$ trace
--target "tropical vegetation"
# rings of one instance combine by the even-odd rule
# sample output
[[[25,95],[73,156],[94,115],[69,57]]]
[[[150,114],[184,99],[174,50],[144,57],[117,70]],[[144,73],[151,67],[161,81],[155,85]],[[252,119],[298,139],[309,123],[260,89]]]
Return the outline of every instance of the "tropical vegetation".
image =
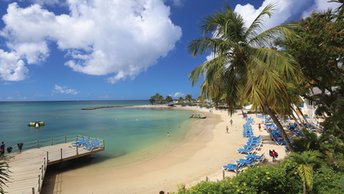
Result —
[[[157,93],[155,95],[151,96],[149,100],[152,105],[155,104],[162,104],[166,103],[168,104],[174,101],[172,97],[169,95],[168,95],[164,98],[161,94]],[[177,101],[177,104],[182,104],[187,103],[189,105],[193,105],[193,102],[197,101],[191,97],[193,96],[191,94],[187,94],[185,97],[185,100],[183,97],[179,97]]]
[[[316,114],[324,118],[321,129],[316,132],[310,131],[307,127],[303,128],[302,137],[288,143],[289,138],[284,133],[284,138],[292,152],[281,163],[273,165],[268,164],[248,169],[234,177],[217,182],[202,182],[190,188],[180,186],[177,193],[342,193],[344,189],[344,50],[344,4],[343,0],[333,0],[340,4],[339,9],[314,14],[299,21],[263,31],[263,16],[271,16],[273,7],[269,5],[262,11],[250,26],[246,28],[242,18],[227,6],[224,11],[216,13],[204,19],[201,28],[205,36],[190,42],[189,49],[193,55],[211,53],[213,58],[205,62],[191,72],[190,77],[193,84],[203,76],[204,80],[201,86],[201,93],[204,99],[211,99],[218,102],[222,100],[227,103],[229,113],[233,112],[234,108],[248,103],[253,104],[253,109],[269,114],[278,128],[284,132],[283,127],[279,123],[279,118],[290,116],[297,120],[308,122],[305,116],[296,118],[292,112],[300,111],[298,106],[302,103],[301,98],[309,100],[317,107]]]
[[[9,171],[7,162],[4,160],[0,160],[0,193],[3,194],[5,193],[4,188],[5,190],[6,184],[7,180],[8,182],[9,176]]]
[[[268,5],[257,17],[250,26],[246,28],[242,17],[230,9],[230,7],[226,7],[224,12],[220,12],[205,18],[201,28],[205,36],[190,42],[189,49],[193,55],[202,54],[207,51],[213,52],[213,58],[207,61],[192,71],[190,79],[194,82],[198,80],[203,74],[205,78],[202,84],[202,94],[212,97],[217,102],[221,98],[225,99],[230,113],[233,113],[235,107],[238,102],[243,102],[248,100],[253,106],[253,110],[260,110],[270,115],[270,116],[281,131],[282,137],[291,151],[292,149],[290,142],[281,124],[275,114],[288,115],[292,113],[291,105],[300,102],[300,96],[288,91],[299,84],[301,80],[301,76],[299,68],[293,57],[287,53],[271,47],[275,37],[293,38],[294,34],[292,30],[285,26],[279,26],[262,32],[262,22],[265,16],[271,16],[272,5]]]

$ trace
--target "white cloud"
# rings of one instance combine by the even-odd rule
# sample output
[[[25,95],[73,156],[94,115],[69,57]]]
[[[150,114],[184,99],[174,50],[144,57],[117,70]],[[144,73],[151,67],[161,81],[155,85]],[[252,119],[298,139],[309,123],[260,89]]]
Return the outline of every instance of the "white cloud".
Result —
[[[25,78],[28,72],[27,64],[43,63],[49,55],[48,42],[56,42],[59,49],[66,52],[68,59],[65,64],[75,71],[91,75],[111,75],[108,81],[112,83],[128,78],[133,78],[150,66],[156,63],[158,59],[165,56],[174,48],[175,44],[181,37],[181,28],[173,24],[169,17],[170,9],[160,0],[137,0],[133,1],[113,0],[109,1],[95,0],[68,0],[67,3],[70,13],[58,15],[49,11],[37,4],[22,9],[15,3],[10,4],[7,10],[7,14],[2,17],[6,27],[0,31],[0,35],[7,39],[7,52],[0,49],[4,53],[15,56],[11,64],[12,70],[9,75],[4,73],[1,69],[7,68],[1,62],[5,60],[0,57],[0,75],[3,80],[13,80],[17,77],[21,80]],[[19,61],[21,66],[20,70],[16,71]],[[22,75],[14,76],[15,73]],[[59,1],[52,0],[51,3]]]
[[[245,26],[248,27],[263,9],[269,4],[274,4],[275,6],[272,17],[270,18],[267,17],[264,21],[264,25],[263,30],[271,28],[276,26],[282,24],[288,20],[288,18],[292,17],[293,15],[301,12],[305,5],[306,5],[310,2],[299,0],[285,0],[281,1],[277,0],[265,0],[260,7],[256,9],[253,5],[249,4],[243,5],[237,4],[234,10],[234,11],[240,14],[243,18],[245,22]]]
[[[186,95],[184,93],[180,92],[176,92],[172,95],[169,96],[173,96],[175,98],[183,97]]]
[[[61,94],[74,95],[78,94],[78,91],[74,89],[69,88],[65,86],[62,86],[55,84],[54,88],[52,93],[55,94]]]
[[[327,11],[329,9],[335,9],[339,7],[340,5],[340,3],[327,2],[329,1],[327,0],[315,0],[315,4],[313,5],[307,10],[303,12],[303,17],[307,17],[311,15],[311,13],[315,11],[318,12]]]
[[[171,0],[174,6],[179,7],[183,6],[184,4],[184,0]]]
[[[18,81],[23,80],[27,76],[28,70],[25,65],[24,61],[20,59],[18,55],[14,52],[7,52],[3,50],[0,49],[0,78],[4,80],[11,81]]]
[[[36,3],[42,5],[51,5],[60,4],[64,4],[65,2],[65,0],[30,0],[34,3]]]

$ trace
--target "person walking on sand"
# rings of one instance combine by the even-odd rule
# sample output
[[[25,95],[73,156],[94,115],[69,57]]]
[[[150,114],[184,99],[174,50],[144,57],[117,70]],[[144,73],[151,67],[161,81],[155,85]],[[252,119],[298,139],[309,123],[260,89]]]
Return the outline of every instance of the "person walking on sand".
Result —
[[[226,128],[226,133],[229,133],[229,129],[227,125]]]
[[[259,122],[258,125],[259,131],[261,131],[261,124]]]
[[[1,157],[4,156],[5,152],[5,145],[3,141],[1,142],[0,151],[0,155]]]
[[[231,126],[233,124],[233,120],[231,118],[230,122]]]

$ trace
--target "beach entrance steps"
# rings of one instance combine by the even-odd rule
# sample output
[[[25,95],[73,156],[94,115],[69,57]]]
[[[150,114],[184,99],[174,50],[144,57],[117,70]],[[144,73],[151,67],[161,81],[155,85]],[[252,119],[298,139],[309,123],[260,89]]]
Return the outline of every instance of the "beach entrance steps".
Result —
[[[55,137],[55,142],[63,142],[52,145],[46,145],[42,143],[48,141],[44,139],[40,140],[36,147],[31,147],[20,153],[14,153],[8,156],[7,155],[10,173],[10,178],[8,183],[7,181],[4,191],[11,194],[35,194],[40,193],[45,175],[46,170],[49,165],[55,164],[74,159],[102,151],[105,149],[104,141],[100,139],[82,136],[72,137],[73,141],[69,141],[65,136],[62,141]],[[92,144],[88,145],[88,147],[77,146],[73,146],[78,140],[86,138],[91,140]],[[30,145],[30,141],[29,143],[24,143],[24,145]]]

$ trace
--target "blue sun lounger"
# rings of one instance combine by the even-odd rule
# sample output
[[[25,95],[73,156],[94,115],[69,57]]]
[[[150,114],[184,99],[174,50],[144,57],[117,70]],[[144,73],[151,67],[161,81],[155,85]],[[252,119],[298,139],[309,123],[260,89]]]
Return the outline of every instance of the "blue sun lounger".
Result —
[[[245,154],[252,154],[256,151],[254,149],[252,150],[241,148],[239,148],[238,151],[238,153]]]
[[[228,164],[224,166],[223,165],[224,170],[236,172],[238,172],[242,170],[242,167],[240,165],[236,164]]]
[[[74,146],[80,147],[83,146],[87,145],[88,141],[89,140],[83,137],[81,139],[71,144]]]
[[[243,166],[251,166],[249,165],[253,164],[254,161],[252,160],[240,159],[236,161],[238,165]]]

